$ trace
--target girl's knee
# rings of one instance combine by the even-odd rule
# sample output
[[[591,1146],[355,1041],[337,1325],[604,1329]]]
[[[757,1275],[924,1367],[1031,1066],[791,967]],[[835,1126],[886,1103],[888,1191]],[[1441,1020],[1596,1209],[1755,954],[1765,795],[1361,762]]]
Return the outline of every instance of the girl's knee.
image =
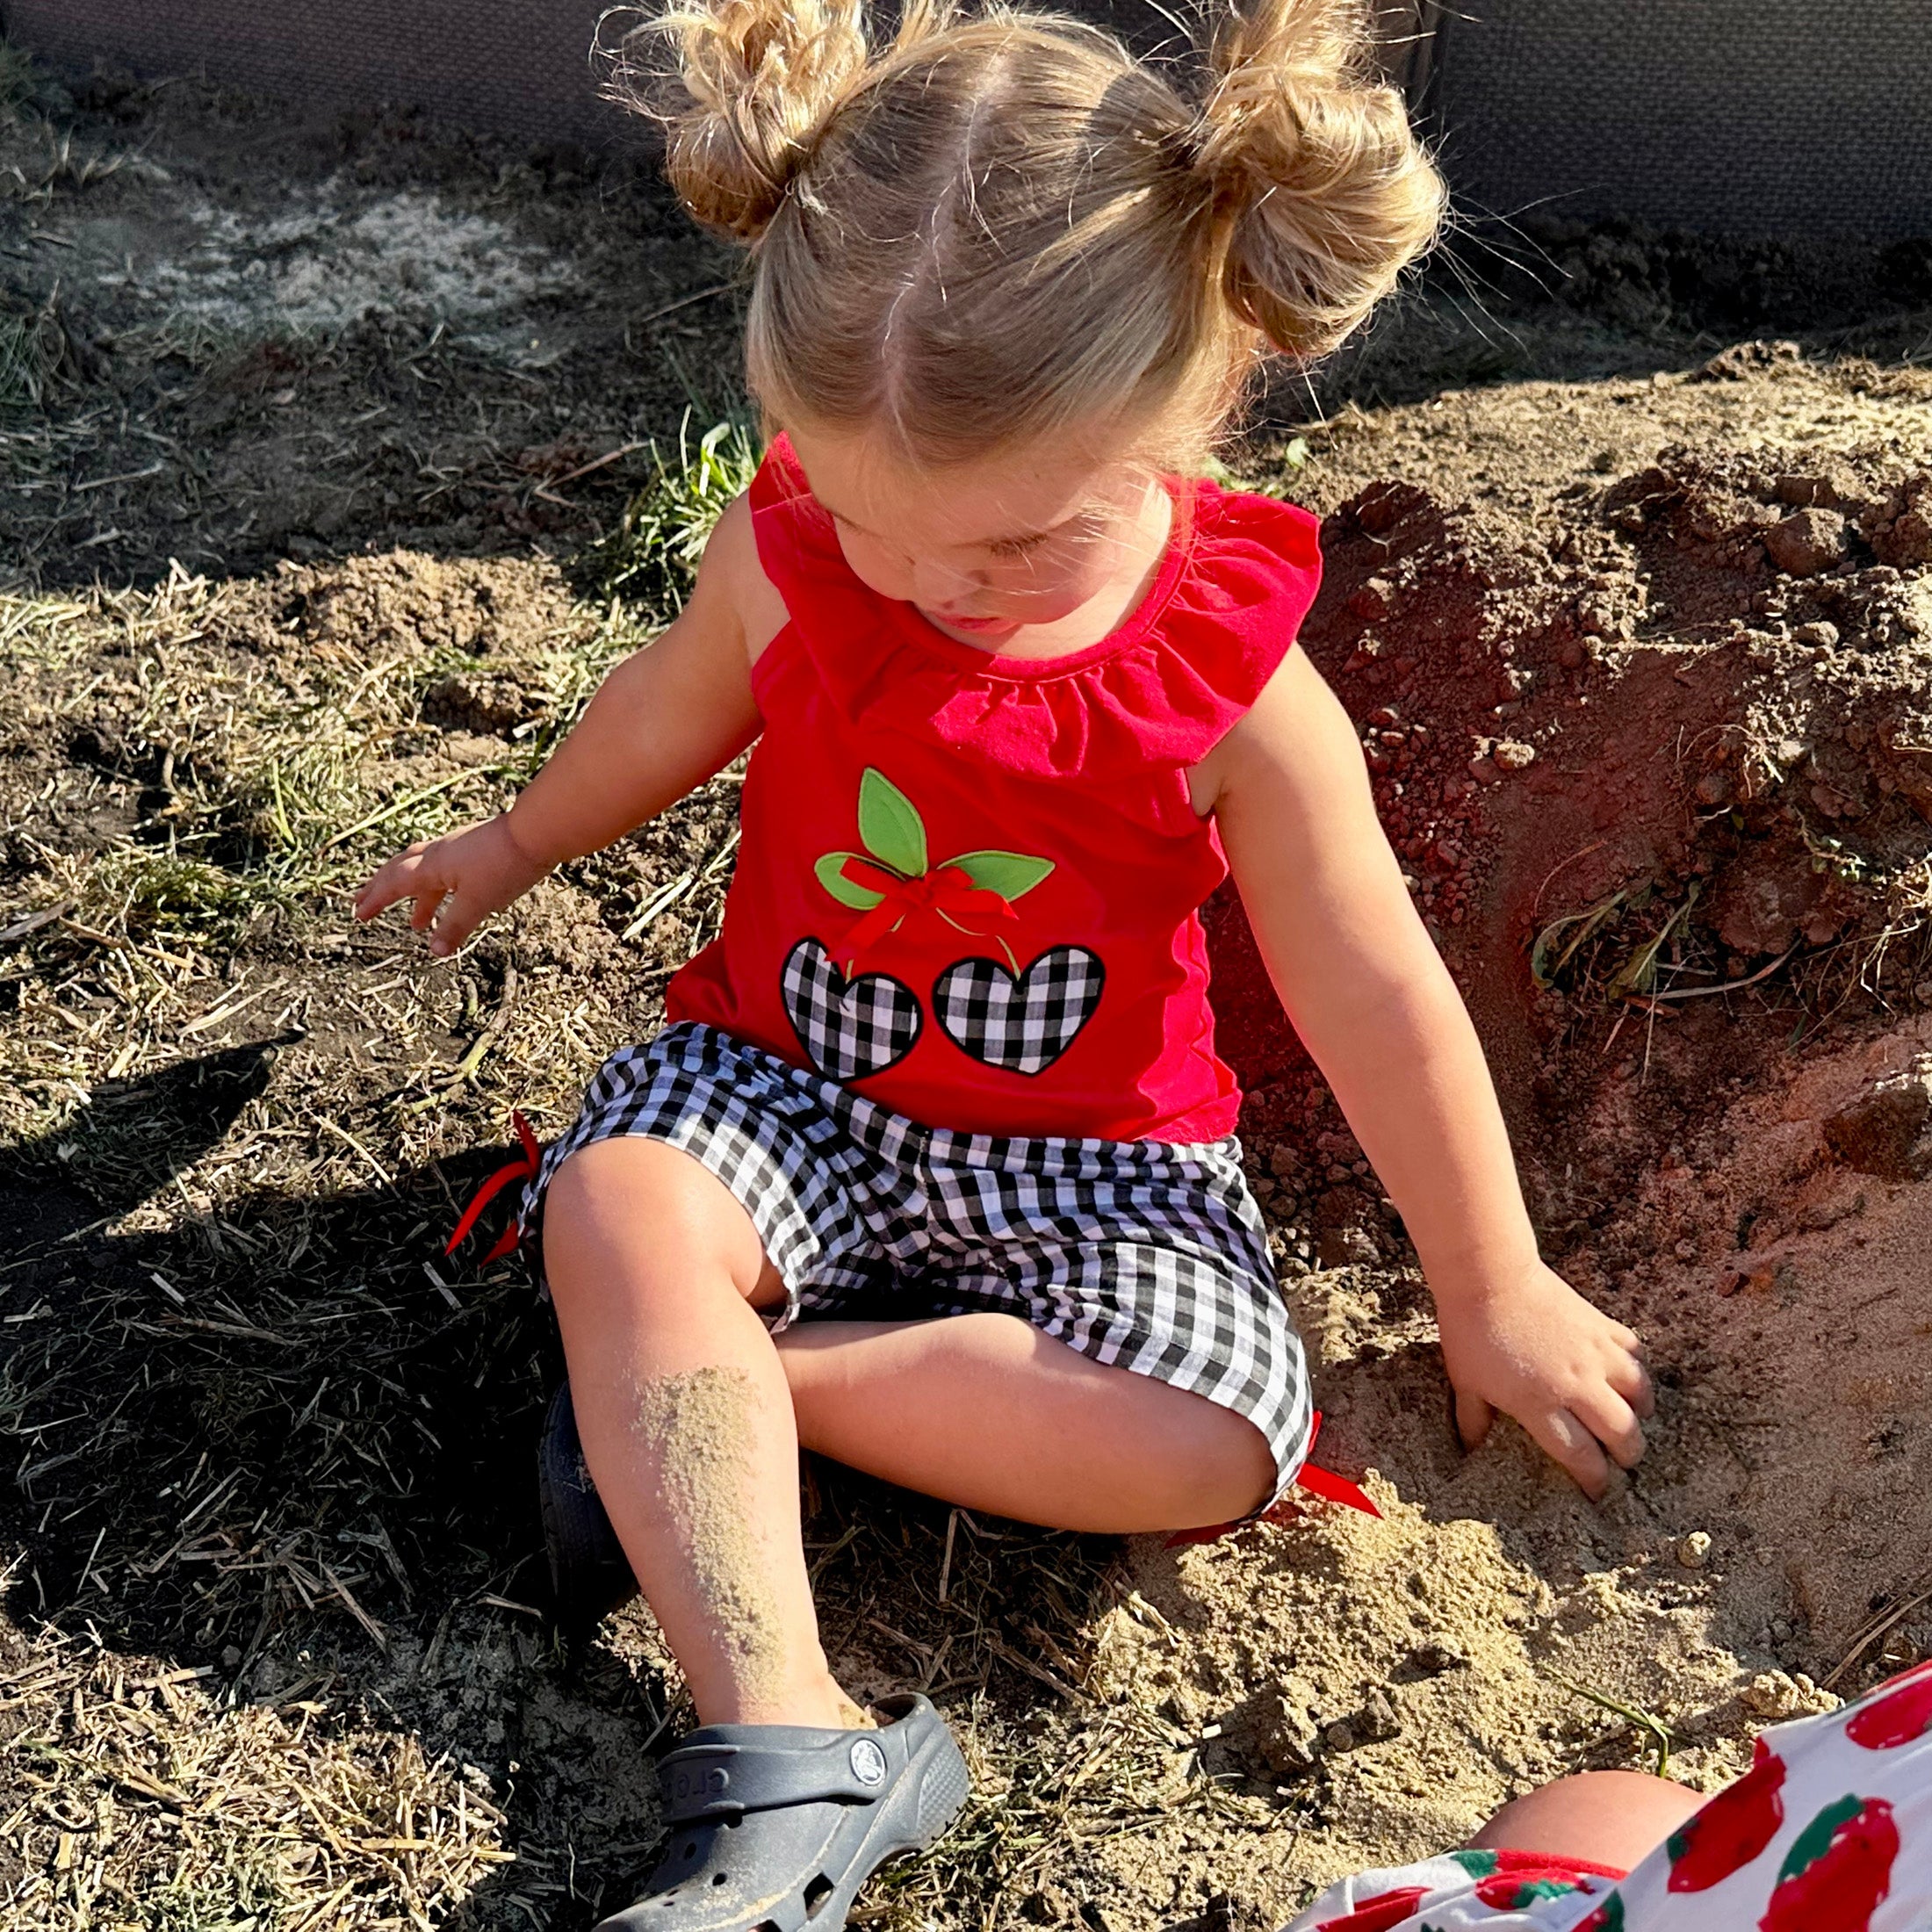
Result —
[[[587,1289],[647,1288],[655,1281],[687,1280],[694,1269],[720,1268],[747,1297],[755,1293],[766,1265],[762,1247],[747,1212],[717,1178],[683,1150],[649,1139],[613,1137],[581,1148],[562,1162],[545,1191],[542,1236],[544,1266],[553,1294],[566,1299]]]
[[[1189,1521],[1174,1525],[1175,1528],[1189,1528],[1240,1520],[1266,1505],[1278,1485],[1279,1471],[1273,1452],[1260,1429],[1239,1413],[1198,1397],[1207,1414],[1197,1419],[1195,1453],[1191,1460],[1194,1478],[1187,1498]]]

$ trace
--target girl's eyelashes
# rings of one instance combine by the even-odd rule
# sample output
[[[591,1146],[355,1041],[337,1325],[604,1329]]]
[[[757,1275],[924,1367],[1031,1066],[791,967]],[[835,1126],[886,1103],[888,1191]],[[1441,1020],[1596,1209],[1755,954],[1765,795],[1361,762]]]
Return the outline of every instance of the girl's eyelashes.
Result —
[[[990,544],[985,547],[991,555],[1005,559],[1022,557],[1036,552],[1049,544],[1058,543],[1076,547],[1089,544],[1105,533],[1108,521],[1103,515],[1090,513],[1077,515],[1049,530]]]
[[[1001,540],[986,545],[990,554],[1001,559],[1013,559],[1027,556],[1039,549],[1058,532],[1046,531],[1019,537]]]

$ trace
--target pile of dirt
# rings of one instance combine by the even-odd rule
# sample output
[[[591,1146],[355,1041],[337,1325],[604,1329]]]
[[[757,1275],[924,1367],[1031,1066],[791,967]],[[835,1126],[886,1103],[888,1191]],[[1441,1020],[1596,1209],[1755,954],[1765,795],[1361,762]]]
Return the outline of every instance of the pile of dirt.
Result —
[[[1421,908],[1476,1013],[1520,1141],[1533,1149],[1545,1225],[1565,1238],[1603,1229],[1634,1158],[1656,1159],[1829,1012],[1842,1026],[1915,1008],[1926,983],[1932,805],[1932,567],[1926,512],[1932,381],[1830,420],[1862,378],[1856,368],[1820,372],[1776,345],[1721,357],[1675,394],[1709,395],[1799,387],[1819,429],[1804,449],[1654,442],[1633,467],[1592,467],[1593,423],[1565,437],[1575,476],[1518,481],[1490,500],[1449,501],[1414,481],[1377,481],[1339,500],[1323,525],[1328,578],[1303,641],[1360,724],[1379,807]],[[1222,1032],[1252,1096],[1246,1128],[1259,1139],[1317,1131],[1312,1164],[1290,1148],[1265,1175],[1319,1228],[1373,1223],[1372,1199],[1338,1204],[1323,1182],[1359,1181],[1359,1150],[1308,1108],[1311,1079],[1231,905],[1214,920]],[[1617,1103],[1634,1079],[1641,1101]]]

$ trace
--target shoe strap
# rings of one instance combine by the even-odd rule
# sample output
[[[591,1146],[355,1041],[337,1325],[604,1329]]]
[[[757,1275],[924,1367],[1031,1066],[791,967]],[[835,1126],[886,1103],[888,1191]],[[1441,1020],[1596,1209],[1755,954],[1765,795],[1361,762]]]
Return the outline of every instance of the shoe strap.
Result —
[[[788,1727],[717,1727],[714,1731],[739,1731],[739,1738],[699,1737],[667,1755],[659,1765],[667,1821],[680,1824],[824,1801],[871,1803],[887,1789],[894,1756],[879,1732],[868,1729],[827,1733]]]

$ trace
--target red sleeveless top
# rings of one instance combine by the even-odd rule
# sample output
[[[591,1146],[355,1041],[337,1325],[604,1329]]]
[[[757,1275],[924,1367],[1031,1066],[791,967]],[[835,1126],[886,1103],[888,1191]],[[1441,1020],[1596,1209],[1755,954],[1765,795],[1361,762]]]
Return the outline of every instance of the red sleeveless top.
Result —
[[[782,436],[771,449],[749,493],[760,560],[789,616],[752,673],[763,727],[743,784],[740,850],[719,937],[678,972],[667,992],[667,1020],[705,1021],[927,1126],[990,1134],[1196,1143],[1232,1133],[1241,1099],[1234,1076],[1215,1053],[1200,905],[1227,872],[1216,833],[1189,802],[1187,773],[1244,714],[1287,652],[1320,581],[1316,519],[1302,508],[1200,483],[1174,482],[1174,529],[1153,587],[1122,625],[1094,646],[1051,660],[1006,658],[944,636],[908,604],[878,597],[847,566],[836,532]]]

